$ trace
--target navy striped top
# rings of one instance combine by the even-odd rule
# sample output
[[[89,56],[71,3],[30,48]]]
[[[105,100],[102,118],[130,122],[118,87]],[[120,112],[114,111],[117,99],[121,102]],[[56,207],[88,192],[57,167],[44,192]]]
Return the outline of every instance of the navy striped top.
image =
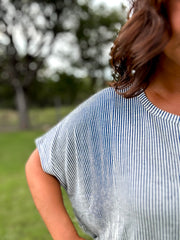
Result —
[[[84,230],[97,240],[180,240],[180,116],[174,115],[157,108],[147,98],[144,92],[134,98],[126,99],[119,95],[111,87],[102,90],[84,102],[58,124],[43,136],[35,140],[40,155],[42,166],[44,171],[56,177],[67,192],[74,208],[75,214]]]

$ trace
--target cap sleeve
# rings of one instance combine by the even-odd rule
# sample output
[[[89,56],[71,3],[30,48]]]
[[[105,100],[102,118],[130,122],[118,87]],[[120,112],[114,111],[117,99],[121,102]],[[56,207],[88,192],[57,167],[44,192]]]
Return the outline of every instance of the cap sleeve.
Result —
[[[36,145],[39,152],[42,167],[45,172],[57,178],[62,186],[67,190],[67,188],[72,188],[72,185],[75,181],[77,175],[76,170],[77,172],[77,154],[76,154],[78,137],[77,132],[79,132],[80,122],[82,122],[82,118],[78,120],[77,118],[78,114],[81,114],[81,110],[78,109],[70,114],[64,119],[45,134],[35,140]]]
[[[76,194],[83,191],[83,186],[86,190],[86,192],[90,192],[90,185],[93,180],[92,176],[95,174],[95,169],[97,169],[97,175],[99,175],[99,168],[96,160],[104,156],[104,147],[103,145],[105,140],[102,136],[102,131],[105,129],[104,125],[110,121],[111,117],[106,110],[106,102],[108,101],[107,97],[107,93],[111,94],[107,90],[93,96],[84,102],[53,128],[35,141],[38,151],[39,151],[42,167],[45,172],[57,178],[62,186],[65,188],[69,195]],[[108,119],[105,120],[105,115],[106,114]]]

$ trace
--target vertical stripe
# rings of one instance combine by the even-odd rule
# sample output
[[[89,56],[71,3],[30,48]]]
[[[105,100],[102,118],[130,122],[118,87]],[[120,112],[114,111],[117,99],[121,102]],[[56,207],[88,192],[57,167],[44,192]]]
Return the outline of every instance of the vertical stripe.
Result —
[[[180,117],[161,110],[152,104],[143,93],[133,99],[126,99],[119,95],[110,87],[99,92],[83,103],[58,124],[36,141],[44,171],[56,177],[68,193],[76,215],[85,231],[97,240],[180,240]]]

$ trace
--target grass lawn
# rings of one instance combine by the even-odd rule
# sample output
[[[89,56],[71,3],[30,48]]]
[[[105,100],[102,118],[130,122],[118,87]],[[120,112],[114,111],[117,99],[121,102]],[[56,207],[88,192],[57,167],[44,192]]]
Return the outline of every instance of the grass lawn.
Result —
[[[0,133],[0,207],[0,240],[48,240],[52,239],[47,230],[33,203],[30,193],[28,189],[25,177],[24,168],[26,162],[30,154],[35,147],[34,143],[34,139],[43,133],[39,131],[28,131],[26,132],[20,132]],[[70,213],[72,220],[77,228],[82,237],[89,240],[90,238],[84,235],[79,228],[76,220],[74,216],[69,202],[65,193],[63,193],[68,212]]]

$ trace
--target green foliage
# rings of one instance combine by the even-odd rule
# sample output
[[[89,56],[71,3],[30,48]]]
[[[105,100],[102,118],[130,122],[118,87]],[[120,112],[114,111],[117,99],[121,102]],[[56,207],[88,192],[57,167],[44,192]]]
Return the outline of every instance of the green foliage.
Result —
[[[61,106],[62,105],[77,104],[88,98],[93,92],[91,86],[91,82],[89,78],[84,79],[82,78],[78,78],[73,75],[69,75],[65,73],[56,73],[56,81],[50,78],[44,78],[43,81],[33,81],[29,87],[25,89],[26,97],[28,100],[28,107],[39,107],[56,106],[56,100],[59,98]],[[0,108],[15,108],[13,88],[7,84],[5,85],[0,85]]]
[[[118,28],[124,24],[126,17],[126,12],[124,8],[114,9],[112,10],[101,7],[98,9],[92,9],[92,1],[64,0],[59,1],[41,0],[10,0],[8,1],[0,1],[0,29],[2,40],[0,43],[1,48],[0,53],[0,82],[8,84],[13,90],[14,97],[12,94],[12,90],[1,88],[3,100],[0,105],[10,107],[14,106],[18,109],[19,119],[21,129],[26,129],[30,127],[29,121],[27,99],[34,106],[48,106],[61,103],[66,104],[71,104],[82,100],[90,95],[98,89],[104,87],[105,80],[107,77],[107,70],[109,67],[108,52]],[[59,77],[59,81],[55,82],[51,81],[53,76],[49,73],[53,67],[47,64],[50,59],[54,58],[66,64],[62,69],[53,69],[54,73]],[[79,78],[77,72],[83,74],[83,79]],[[16,98],[16,104],[13,103]]]
[[[3,108],[15,108],[14,99],[14,92],[12,87],[7,84],[0,84],[0,107]]]
[[[0,204],[1,208],[0,221],[0,239],[5,240],[17,240],[21,239],[26,240],[32,240],[36,239],[41,240],[48,240],[52,239],[46,228],[33,203],[26,181],[25,177],[24,168],[26,161],[33,150],[35,148],[34,141],[35,138],[43,133],[40,131],[35,131],[33,132],[24,132],[2,133],[0,135],[1,154],[0,163],[1,166],[0,171]],[[66,207],[71,216],[73,222],[83,237],[85,236],[80,229],[74,216],[69,200],[67,199],[67,195],[63,192]],[[92,239],[87,237],[86,239]]]
[[[62,61],[69,61],[69,67],[65,70],[61,70],[61,76],[62,80],[60,86],[69,75],[69,81],[73,81],[73,87],[80,88],[79,92],[84,92],[84,85],[81,90],[81,83],[88,78],[91,82],[91,88],[95,87],[98,81],[103,85],[105,74],[104,72],[108,66],[108,60],[104,61],[104,50],[109,47],[113,40],[118,27],[124,24],[126,16],[126,12],[124,8],[120,8],[117,10],[112,10],[101,7],[98,9],[94,9],[90,6],[92,1],[84,1],[80,5],[80,2],[71,0],[53,1],[45,0],[41,1],[31,0],[12,0],[0,2],[0,30],[4,38],[6,38],[7,43],[0,43],[2,47],[0,53],[0,80],[7,83],[12,86],[17,95],[17,86],[21,85],[23,91],[27,94],[32,85],[36,85],[40,75],[46,78],[46,74],[42,74],[47,68],[46,60],[51,56],[56,56]],[[74,60],[71,53],[65,54],[63,50],[63,46],[55,52],[54,46],[58,44],[59,39],[67,35],[67,33],[72,35],[74,39],[73,45],[68,47],[72,48],[72,53],[75,47],[79,49],[79,57]],[[21,40],[25,46],[23,52],[19,45],[14,39],[16,38],[16,30],[21,28]],[[78,76],[73,78],[77,69],[85,70],[88,77],[77,81]],[[39,16],[44,24],[39,24],[37,16]],[[71,98],[67,92],[66,101]],[[30,93],[30,101],[34,99]],[[35,99],[39,100],[37,95]],[[12,97],[11,93],[8,98]],[[44,93],[48,92],[48,88]],[[68,84],[67,88],[70,89]],[[4,97],[8,95],[6,93]],[[64,94],[62,98],[65,98]],[[73,93],[73,99],[75,95]]]
[[[73,75],[71,75],[64,73],[56,73],[55,78],[56,76],[56,81],[55,81],[50,78],[46,79],[45,77],[42,81],[37,81],[32,84],[31,85],[28,89],[27,92],[28,99],[31,106],[52,106],[57,105],[56,100],[60,99],[59,100],[59,104],[65,105],[73,104],[77,104],[89,97],[93,93],[90,84],[90,79],[84,79],[78,78]]]

